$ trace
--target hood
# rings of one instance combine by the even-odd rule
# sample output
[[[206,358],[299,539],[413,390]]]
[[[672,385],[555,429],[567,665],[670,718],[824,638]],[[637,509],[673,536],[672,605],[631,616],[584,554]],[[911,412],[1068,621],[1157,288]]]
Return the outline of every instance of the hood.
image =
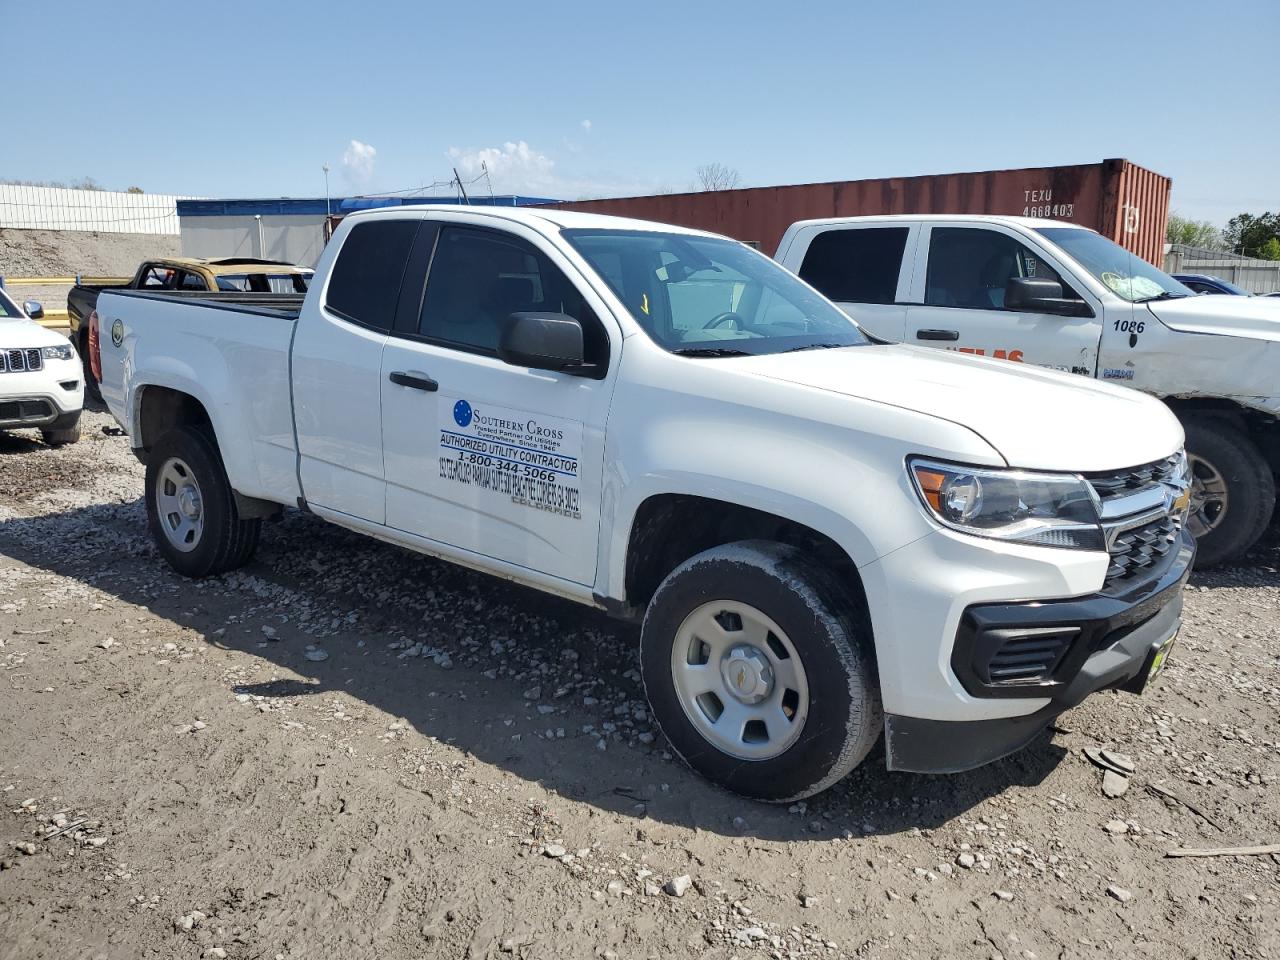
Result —
[[[1168,300],[1152,301],[1145,305],[1163,324],[1179,332],[1223,335],[1280,342],[1280,297],[1254,297],[1211,295],[1201,295]]]
[[[749,374],[898,407],[950,421],[977,432],[1013,467],[1072,472],[1112,470],[1166,458],[1183,444],[1182,426],[1162,403],[1137,391],[1022,364],[905,345],[879,345],[808,351],[727,360]]]
[[[56,333],[25,317],[11,318],[0,317],[0,349],[52,346],[67,343],[67,338]]]

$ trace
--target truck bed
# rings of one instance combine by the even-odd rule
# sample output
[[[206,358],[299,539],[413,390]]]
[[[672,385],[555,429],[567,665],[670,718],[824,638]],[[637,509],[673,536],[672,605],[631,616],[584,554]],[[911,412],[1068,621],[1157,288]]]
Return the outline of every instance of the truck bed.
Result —
[[[127,395],[126,370],[131,366],[153,370],[150,389],[163,386],[199,400],[219,436],[236,437],[238,442],[222,444],[221,454],[234,487],[243,494],[284,503],[294,503],[299,495],[289,374],[290,345],[305,296],[297,294],[104,290],[97,307],[104,351],[101,388],[104,400],[119,421],[129,426],[131,437],[138,437],[146,391],[140,396]]]

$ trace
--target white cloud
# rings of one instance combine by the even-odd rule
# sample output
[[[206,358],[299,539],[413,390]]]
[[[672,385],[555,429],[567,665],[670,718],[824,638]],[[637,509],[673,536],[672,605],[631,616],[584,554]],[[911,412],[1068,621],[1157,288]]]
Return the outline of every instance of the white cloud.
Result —
[[[617,196],[654,192],[659,185],[630,178],[620,178],[608,173],[585,174],[560,170],[554,159],[522,141],[506,141],[501,147],[467,148],[450,147],[446,154],[464,181],[473,180],[482,175],[487,167],[494,194],[523,194],[570,200],[588,197]],[[482,181],[471,189],[477,193],[489,186]]]
[[[371,145],[355,139],[351,139],[343,155],[342,162],[345,173],[354,184],[365,184],[372,178],[377,150]]]
[[[588,119],[582,120],[580,125],[583,129],[585,131],[589,133],[592,128],[592,121]]]
[[[464,180],[472,180],[482,175],[487,169],[496,193],[535,193],[547,191],[556,180],[553,160],[534,149],[525,141],[508,142],[499,147],[464,150],[452,146],[447,153]]]

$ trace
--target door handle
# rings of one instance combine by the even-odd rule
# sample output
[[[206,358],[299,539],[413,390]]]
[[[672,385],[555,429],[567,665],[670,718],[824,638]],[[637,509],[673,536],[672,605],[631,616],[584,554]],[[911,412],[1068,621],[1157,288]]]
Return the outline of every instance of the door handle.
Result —
[[[422,373],[414,371],[410,372],[394,371],[389,374],[389,380],[395,384],[427,392],[437,392],[439,387],[438,382]]]
[[[919,329],[916,334],[917,338],[923,340],[946,341],[958,341],[959,337],[959,332],[955,330],[937,329]]]

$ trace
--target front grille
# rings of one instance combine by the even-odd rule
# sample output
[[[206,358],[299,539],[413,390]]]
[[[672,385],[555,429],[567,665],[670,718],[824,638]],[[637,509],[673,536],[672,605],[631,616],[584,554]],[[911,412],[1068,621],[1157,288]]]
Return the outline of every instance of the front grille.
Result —
[[[15,348],[6,350],[0,350],[0,373],[7,372],[16,372],[37,371],[43,368],[42,351],[38,348]]]
[[[1124,470],[1102,473],[1085,474],[1085,478],[1091,485],[1101,501],[1105,502],[1112,499],[1125,496],[1160,483],[1169,484],[1179,482],[1177,472],[1181,458],[1178,454],[1167,458]]]
[[[1111,560],[1105,578],[1104,589],[1137,579],[1161,566],[1160,561],[1176,549],[1182,531],[1183,513],[1174,511],[1174,502],[1186,489],[1185,458],[1179,454],[1127,469],[1085,475],[1099,502]]]
[[[1165,514],[1135,527],[1120,530],[1112,539],[1109,550],[1111,560],[1106,577],[1108,587],[1116,582],[1133,578],[1147,569],[1156,565],[1175,548],[1181,532],[1182,518],[1175,514]]]
[[[0,421],[10,423],[47,420],[54,415],[53,407],[47,400],[39,399],[17,400],[0,401]]]

